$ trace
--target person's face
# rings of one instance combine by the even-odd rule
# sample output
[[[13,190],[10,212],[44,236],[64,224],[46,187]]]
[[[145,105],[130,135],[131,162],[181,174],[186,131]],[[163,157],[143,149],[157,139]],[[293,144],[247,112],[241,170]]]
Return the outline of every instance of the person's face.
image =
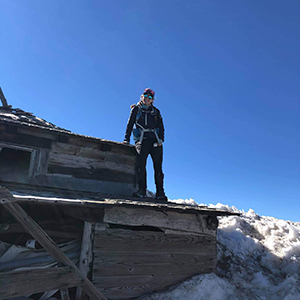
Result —
[[[143,98],[143,103],[148,106],[149,105],[153,102],[154,99],[153,98],[150,94],[146,94],[146,96],[144,93]]]

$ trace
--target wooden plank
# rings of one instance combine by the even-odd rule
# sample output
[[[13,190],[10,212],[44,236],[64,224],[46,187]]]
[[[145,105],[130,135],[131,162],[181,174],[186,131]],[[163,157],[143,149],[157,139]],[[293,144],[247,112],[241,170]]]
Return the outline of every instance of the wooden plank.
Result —
[[[30,127],[23,126],[18,128],[18,132],[23,134],[28,135],[44,138],[48,139],[49,140],[56,141],[57,139],[58,133],[54,131],[41,129],[41,128],[30,126],[32,127]]]
[[[216,235],[216,230],[212,230],[208,229],[206,220],[207,216],[191,214],[184,214],[176,212],[168,212],[152,210],[132,208],[117,207],[105,208],[104,222],[116,224],[128,225],[135,226],[151,226],[158,227],[164,229],[173,229],[185,232],[192,232],[201,234]]]
[[[68,205],[80,207],[88,207],[100,209],[116,206],[134,208],[145,208],[152,210],[164,211],[166,213],[170,211],[177,211],[183,214],[188,213],[211,216],[211,217],[220,216],[230,216],[235,215],[239,216],[241,214],[200,206],[180,205],[173,203],[157,203],[153,201],[133,197],[126,195],[121,196],[121,194],[110,195],[102,193],[95,193],[90,185],[90,192],[77,192],[76,186],[70,190],[63,189],[63,187],[59,189],[47,188],[40,189],[39,187],[12,183],[5,183],[6,186],[15,191],[25,192],[30,194],[33,196],[21,196],[15,195],[16,200],[21,203],[25,203],[29,202],[36,203],[41,203],[53,205]],[[44,192],[48,192],[48,191],[57,197],[55,200],[44,195]],[[123,184],[117,183],[118,184],[111,183],[112,189],[117,190],[117,187]],[[101,182],[91,181],[96,183],[101,186]],[[78,180],[77,184],[79,184],[80,180]],[[127,187],[131,185],[123,185]]]
[[[34,150],[32,147],[27,147],[20,145],[13,144],[8,142],[2,142],[1,140],[0,145],[0,147],[4,148],[8,148],[13,149],[24,151],[31,152]]]
[[[84,228],[82,240],[81,252],[79,264],[79,269],[86,277],[91,278],[92,265],[93,261],[93,250],[92,252],[93,246],[95,224],[90,222],[85,222],[84,224]],[[84,294],[81,288],[82,287],[78,287],[76,293],[76,300],[82,300],[84,296]]]
[[[93,169],[81,168],[71,167],[64,167],[55,165],[49,162],[48,173],[57,174],[62,174],[71,175],[76,178],[79,179],[106,181],[124,183],[135,183],[135,174],[131,173],[126,173],[114,170],[108,169]]]
[[[101,222],[103,219],[103,209],[98,209],[86,207],[68,207],[70,206],[64,207],[64,205],[61,209],[65,214],[73,217],[80,220],[90,222]]]
[[[37,148],[43,148],[50,149],[51,147],[51,140],[45,138],[28,135],[19,133],[6,134],[12,129],[6,129],[7,132],[0,132],[0,140],[2,141],[6,141],[11,143],[15,143],[20,145],[29,146]],[[7,127],[13,127],[7,125]]]
[[[125,252],[97,251],[94,256],[93,275],[96,276],[117,276],[148,275],[150,274],[155,275],[190,275],[190,276],[203,273],[202,271],[210,268],[213,269],[216,267],[217,259],[216,254],[213,250],[211,253],[199,255],[197,254],[188,254],[144,252]]]
[[[69,292],[67,288],[64,288],[60,289],[61,300],[70,300]]]
[[[47,174],[48,165],[49,159],[49,150],[47,149],[37,149],[32,152],[31,157],[29,173],[29,177],[35,177],[39,175],[42,175]]]
[[[23,296],[53,290],[64,288],[79,286],[84,284],[83,280],[79,278],[74,270],[70,267],[60,267],[58,268],[38,269],[32,270],[20,271],[8,272],[4,272],[0,273],[0,299],[5,299],[14,297]]]
[[[95,231],[94,252],[101,251],[121,251],[144,252],[159,252],[191,254],[208,254],[215,251],[216,238],[211,236],[185,235],[167,235],[161,232],[147,231],[136,231],[121,229],[109,229],[105,231]]]
[[[113,153],[116,153],[120,155],[126,155],[131,156],[136,154],[135,148],[124,145],[120,143],[98,139],[84,136],[70,136],[68,143],[74,145],[80,146],[99,147],[100,151],[105,151]]]
[[[86,179],[74,178],[69,178],[61,177],[54,175],[49,174],[47,175],[40,175],[32,179],[30,183],[37,186],[49,187],[73,191],[82,191],[98,193],[105,194],[105,193],[109,194],[113,193],[117,195],[132,195],[133,192],[136,191],[136,187],[134,185],[134,180],[131,182],[124,182],[116,181],[116,182],[105,180]],[[112,180],[115,179],[111,177]]]
[[[97,288],[99,288],[108,299],[132,299],[151,292],[156,291],[164,290],[173,285],[181,282],[190,278],[190,275],[177,275],[167,276],[163,275],[159,276],[147,275],[140,276],[100,276],[95,277],[93,281]],[[210,273],[210,270],[206,270],[206,273]]]
[[[101,147],[99,145],[87,146],[85,145],[81,146],[64,143],[57,142],[53,142],[51,152],[55,153],[80,156],[85,157],[90,159],[94,159],[102,161],[108,161],[126,165],[135,165],[136,161],[136,155],[129,156],[118,153],[114,153],[107,151],[101,151]]]
[[[3,107],[10,107],[12,106],[8,105],[7,101],[1,88],[0,86],[0,97],[2,104]]]
[[[44,247],[50,255],[54,257],[58,262],[71,267],[75,270],[76,274],[83,280],[85,284],[83,287],[84,291],[89,294],[92,299],[106,299],[95,287],[90,281],[77,267],[63,252],[54,242],[28,214],[23,210],[6,188],[0,188],[0,203],[19,221],[38,242]]]
[[[135,174],[135,166],[133,163],[131,166],[114,162],[114,161],[99,160],[86,157],[77,155],[63,154],[55,152],[51,152],[49,156],[49,164],[56,166],[67,167],[71,168],[96,169],[107,169],[131,174]]]
[[[78,240],[82,237],[78,229],[78,233],[74,232],[53,230],[44,229],[46,230],[44,230],[49,236],[59,238],[74,239],[78,239]],[[0,224],[0,234],[17,233],[27,233],[27,230],[23,227],[18,224]]]
[[[82,234],[82,229],[74,226],[74,220],[70,219],[64,219],[62,223],[60,223],[55,220],[39,221],[38,224],[42,227],[43,227],[45,232],[46,232],[50,235],[52,235],[47,232],[50,232],[56,236],[62,237],[66,237],[68,236],[73,239],[80,238],[81,238]],[[27,233],[26,229],[20,224],[18,223],[0,223],[0,234],[7,233]]]

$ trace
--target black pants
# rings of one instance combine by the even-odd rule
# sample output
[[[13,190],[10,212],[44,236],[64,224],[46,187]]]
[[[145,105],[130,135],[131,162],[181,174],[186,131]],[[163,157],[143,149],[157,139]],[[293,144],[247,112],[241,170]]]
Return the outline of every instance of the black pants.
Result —
[[[146,164],[149,153],[150,154],[153,162],[154,171],[155,175],[156,193],[158,195],[164,194],[163,183],[164,175],[162,171],[163,151],[163,146],[159,146],[155,147],[153,145],[157,142],[156,139],[146,139],[141,143],[135,143],[136,150],[138,154],[137,161],[137,169],[138,181],[139,191],[145,194],[147,186],[146,171]]]

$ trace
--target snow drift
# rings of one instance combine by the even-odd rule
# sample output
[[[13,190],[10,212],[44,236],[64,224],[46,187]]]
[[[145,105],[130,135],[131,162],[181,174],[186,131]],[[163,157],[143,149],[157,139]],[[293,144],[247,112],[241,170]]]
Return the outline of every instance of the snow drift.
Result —
[[[258,215],[251,209],[247,212],[241,211],[236,208],[220,204],[210,206],[211,207],[241,213],[241,216],[219,217],[218,238],[218,269],[217,274],[198,275],[165,292],[155,293],[139,299],[143,300],[180,300],[184,299],[193,300],[244,300],[248,299],[281,300],[300,300],[300,222],[292,222]],[[193,199],[188,200],[172,200],[175,202],[193,205],[198,205]]]

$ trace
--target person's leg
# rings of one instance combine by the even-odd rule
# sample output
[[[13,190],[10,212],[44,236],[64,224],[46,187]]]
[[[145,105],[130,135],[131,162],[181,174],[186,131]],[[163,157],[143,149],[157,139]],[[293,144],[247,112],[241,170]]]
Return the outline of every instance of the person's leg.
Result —
[[[143,142],[141,143],[136,143],[135,147],[138,154],[137,157],[137,168],[138,186],[138,190],[137,194],[144,196],[146,195],[147,182],[146,179],[146,166],[147,158],[150,152],[149,143],[147,140],[143,140]]]
[[[163,152],[163,146],[160,146],[156,147],[152,147],[150,154],[153,161],[154,172],[155,174],[156,193],[156,197],[165,200],[167,199],[165,195],[164,188],[164,175],[162,170]]]

